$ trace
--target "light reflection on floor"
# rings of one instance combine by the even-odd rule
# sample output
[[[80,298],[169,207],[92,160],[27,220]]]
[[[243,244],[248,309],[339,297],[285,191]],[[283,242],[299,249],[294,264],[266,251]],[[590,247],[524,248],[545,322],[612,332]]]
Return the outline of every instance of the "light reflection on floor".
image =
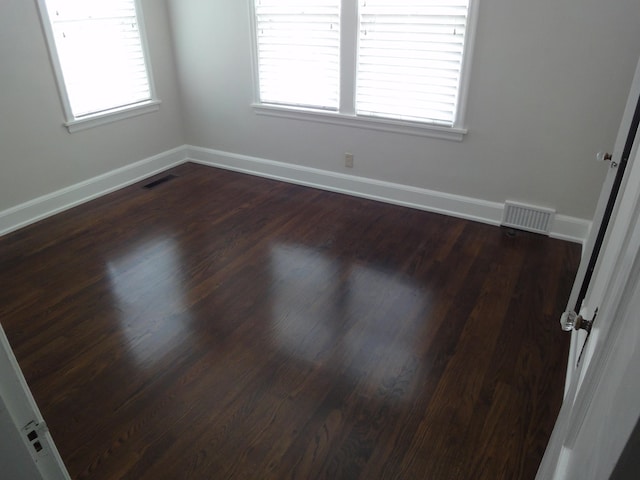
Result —
[[[188,323],[188,314],[185,307],[181,265],[181,253],[178,245],[174,239],[164,236],[159,236],[133,246],[125,255],[107,262],[107,269],[113,295],[117,302],[116,307],[120,311],[121,330],[126,340],[126,348],[132,353],[139,367],[151,366],[158,360],[170,353],[175,346],[183,341]]]
[[[400,372],[419,375],[421,370],[417,345],[423,325],[418,321],[405,321],[424,312],[428,304],[428,296],[420,286],[397,274],[361,264],[351,259],[337,259],[322,251],[304,246],[280,243],[272,245],[265,260],[268,264],[267,301],[264,305],[270,305],[270,321],[263,344],[281,351],[293,360],[306,362],[311,366],[327,369],[330,373],[345,372],[353,380],[367,385],[367,391],[378,392],[392,379],[401,377]],[[184,342],[193,327],[185,297],[183,260],[178,242],[167,236],[158,236],[132,246],[127,253],[107,263],[108,274],[119,315],[125,348],[130,352],[138,367],[150,368]]]
[[[409,327],[403,316],[418,314],[423,311],[428,300],[423,290],[406,279],[347,260],[334,259],[316,250],[302,246],[278,244],[271,247],[270,258],[272,321],[271,335],[273,344],[295,358],[323,368],[346,369],[353,381],[364,382],[372,392],[378,392],[390,378],[398,378],[399,372],[411,370],[413,375],[420,374],[415,343],[420,329],[416,322]]]

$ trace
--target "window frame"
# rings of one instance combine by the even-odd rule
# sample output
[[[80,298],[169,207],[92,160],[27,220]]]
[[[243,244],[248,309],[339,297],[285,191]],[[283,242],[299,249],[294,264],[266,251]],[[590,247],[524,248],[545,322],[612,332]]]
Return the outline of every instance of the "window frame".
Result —
[[[252,43],[251,47],[253,86],[253,99],[251,106],[256,115],[316,122],[374,130],[451,140],[461,142],[468,131],[466,124],[466,111],[470,81],[470,74],[474,47],[478,13],[478,4],[480,0],[469,0],[464,54],[462,59],[456,116],[452,126],[445,126],[428,123],[357,114],[355,110],[355,105],[358,45],[358,0],[341,0],[340,84],[339,89],[340,98],[338,111],[332,111],[277,104],[260,103],[259,67],[258,63],[255,0],[248,0]]]
[[[158,111],[161,103],[156,94],[155,84],[153,78],[145,25],[140,0],[133,0],[145,63],[145,68],[149,85],[150,98],[133,104],[119,106],[103,111],[77,116],[73,114],[56,45],[46,0],[37,0],[41,23],[51,62],[65,119],[63,125],[72,133],[129,118],[153,112]]]

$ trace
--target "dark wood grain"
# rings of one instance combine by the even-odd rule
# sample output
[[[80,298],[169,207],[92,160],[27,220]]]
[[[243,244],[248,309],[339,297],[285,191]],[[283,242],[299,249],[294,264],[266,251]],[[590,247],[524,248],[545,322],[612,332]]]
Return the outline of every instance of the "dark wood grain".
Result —
[[[580,246],[523,232],[511,236],[496,227],[186,163],[170,171],[178,177],[149,190],[134,185],[0,238],[0,317],[21,366],[73,478],[112,479],[533,479],[561,403],[568,339],[556,325],[579,261]]]

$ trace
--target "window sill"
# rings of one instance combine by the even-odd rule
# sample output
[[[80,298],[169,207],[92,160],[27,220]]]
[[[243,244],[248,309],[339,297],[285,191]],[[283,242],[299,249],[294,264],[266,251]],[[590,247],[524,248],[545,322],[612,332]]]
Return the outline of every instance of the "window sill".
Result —
[[[80,131],[121,120],[157,111],[160,109],[161,100],[150,100],[145,102],[88,115],[81,117],[75,119],[64,123],[70,133]]]
[[[462,141],[467,130],[462,128],[454,127],[449,127],[396,120],[345,114],[341,113],[285,106],[254,103],[252,107],[256,114],[277,117],[347,126],[382,131],[458,141]]]

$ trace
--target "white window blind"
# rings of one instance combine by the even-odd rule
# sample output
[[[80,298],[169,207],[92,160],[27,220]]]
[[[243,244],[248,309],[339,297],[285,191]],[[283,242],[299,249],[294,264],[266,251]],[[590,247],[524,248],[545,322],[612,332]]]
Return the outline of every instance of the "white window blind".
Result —
[[[336,110],[339,104],[340,46],[340,0],[255,0],[257,51],[260,102]]]
[[[69,103],[74,117],[80,117],[150,100],[152,95],[143,50],[136,12],[135,0],[45,0]]]
[[[459,92],[469,0],[360,0],[359,11],[360,21],[356,89],[356,110],[357,114],[431,123],[448,126],[454,125]]]

